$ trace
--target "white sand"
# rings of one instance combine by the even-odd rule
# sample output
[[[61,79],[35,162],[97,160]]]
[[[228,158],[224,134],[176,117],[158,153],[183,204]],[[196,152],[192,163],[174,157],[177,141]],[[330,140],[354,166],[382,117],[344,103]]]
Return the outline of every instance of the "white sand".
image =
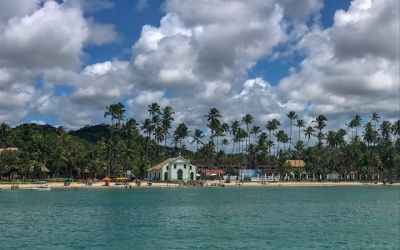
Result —
[[[204,184],[205,187],[213,187],[213,185],[222,184],[226,186],[254,187],[261,187],[292,186],[294,187],[299,186],[310,186],[308,187],[317,186],[380,186],[384,184],[380,182],[381,183],[376,184],[371,182],[366,183],[362,182],[316,182],[318,181],[310,182],[288,182],[284,181],[278,182],[269,182],[262,184],[259,182],[245,182],[241,183],[234,181],[230,183],[225,183],[217,181],[205,181]],[[104,182],[94,182],[91,187],[87,187],[84,183],[77,182],[73,182],[70,186],[64,186],[64,182],[49,182],[49,187],[56,189],[67,189],[90,188],[127,188],[123,185],[115,185],[112,181],[109,186],[104,186]],[[163,188],[180,187],[185,187],[175,183],[159,182],[153,182],[152,186],[147,186],[146,182],[142,180],[141,186],[137,187],[134,182],[130,183],[131,188]],[[38,186],[35,184],[30,184],[20,183],[19,186],[20,189],[30,189]],[[11,189],[12,184],[0,184],[0,188],[4,190]],[[386,184],[389,186],[400,186],[400,183],[395,183],[393,184]]]

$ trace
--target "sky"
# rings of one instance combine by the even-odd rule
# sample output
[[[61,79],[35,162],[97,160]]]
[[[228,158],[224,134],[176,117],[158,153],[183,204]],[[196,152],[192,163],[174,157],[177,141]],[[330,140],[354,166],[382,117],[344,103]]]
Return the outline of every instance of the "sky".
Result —
[[[277,117],[285,127],[290,123],[285,114],[293,110],[309,124],[317,115],[322,114],[328,118],[328,128],[335,129],[342,127],[356,114],[361,114],[365,122],[373,111],[379,113],[383,119],[399,119],[400,101],[400,41],[400,9],[398,0],[356,0],[352,1],[292,0],[168,0],[136,1],[114,0],[66,0],[62,1],[28,0],[0,0],[0,121],[14,126],[26,122],[46,123],[73,129],[88,125],[108,122],[103,116],[107,105],[120,102],[126,106],[127,116],[141,121],[148,116],[147,105],[156,101],[163,107],[172,106],[175,111],[175,123],[185,122],[191,130],[204,127],[206,123],[204,116],[213,106],[221,111],[224,121],[240,120],[246,112],[253,115],[255,124],[263,128],[267,121]]]

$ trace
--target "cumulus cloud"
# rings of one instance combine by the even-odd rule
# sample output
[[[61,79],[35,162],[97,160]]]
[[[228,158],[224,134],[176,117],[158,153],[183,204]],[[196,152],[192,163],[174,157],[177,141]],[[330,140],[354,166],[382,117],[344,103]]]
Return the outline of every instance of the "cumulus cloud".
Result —
[[[38,1],[36,0],[14,0],[12,1],[0,1],[0,27],[11,18],[18,18],[23,16],[28,15],[35,11],[38,5]]]
[[[399,110],[399,18],[397,1],[354,0],[348,10],[339,10],[335,13],[333,25],[325,29],[319,26],[317,20],[323,3],[317,0],[297,1],[293,0],[267,1],[252,0],[248,1],[232,0],[223,1],[167,0],[163,8],[165,14],[156,26],[144,25],[139,38],[131,47],[132,55],[130,61],[122,61],[115,58],[87,65],[83,65],[82,58],[87,46],[99,46],[118,41],[119,36],[113,24],[98,23],[93,17],[87,17],[91,13],[114,7],[108,0],[89,4],[85,1],[68,1],[61,3],[50,1],[32,1],[20,8],[9,1],[0,2],[0,98],[0,121],[17,123],[23,120],[28,113],[55,117],[58,123],[73,128],[102,121],[105,106],[120,101],[126,101],[128,113],[140,121],[147,116],[146,108],[149,103],[156,102],[163,106],[170,105],[176,110],[175,123],[186,122],[191,128],[203,127],[206,122],[205,115],[211,107],[217,107],[224,116],[224,122],[241,119],[245,113],[252,113],[258,126],[262,126],[271,118],[278,118],[287,126],[286,112],[293,110],[308,122],[319,113],[325,114],[336,126],[356,113],[378,112],[386,118],[395,118]],[[278,61],[300,51],[305,58],[274,86],[267,81],[271,68],[265,67],[266,77],[249,77],[249,72],[262,60]],[[62,95],[56,91],[61,87],[66,87],[70,90]]]
[[[271,2],[253,1],[246,2],[240,1],[167,1],[166,6],[167,13],[161,21],[159,27],[143,26],[141,37],[132,49],[133,55],[132,61],[133,69],[139,76],[138,81],[145,85],[166,86],[172,87],[176,85],[189,84],[204,84],[205,89],[218,88],[218,85],[211,86],[213,82],[218,84],[222,81],[231,83],[244,76],[247,70],[256,64],[257,60],[269,54],[272,48],[285,38],[285,32],[281,24],[283,12],[280,6]]]
[[[307,34],[302,40],[299,45],[308,55],[301,64],[301,69],[282,80],[279,85],[280,94],[286,102],[294,102],[311,115],[324,114],[337,119],[342,119],[358,113],[365,114],[373,112],[379,112],[387,118],[397,118],[399,110],[399,91],[400,87],[399,76],[399,15],[397,11],[399,7],[398,1],[387,1],[355,0],[347,11],[342,10],[336,11],[333,26],[324,30],[316,29]]]
[[[83,44],[87,38],[89,31],[80,10],[71,8],[66,8],[54,2],[50,1],[45,3],[43,7],[39,9],[32,14],[18,19],[11,19],[4,28],[0,35],[0,42],[2,45],[0,48],[0,65],[12,65],[16,67],[21,67],[29,69],[41,69],[55,67],[75,67],[79,66],[79,60]]]
[[[94,22],[93,19],[89,19],[87,23],[89,31],[88,38],[86,42],[90,44],[97,45],[102,45],[111,43],[116,42],[120,39],[120,37],[116,30],[115,26],[112,24],[103,24]]]
[[[81,71],[82,57],[85,47],[91,44],[98,45],[114,42],[119,37],[112,24],[104,24],[96,22],[93,18],[86,18],[84,12],[89,11],[84,4],[78,1],[70,1],[59,3],[51,1],[1,1],[0,7],[0,120],[14,124],[20,122],[29,114],[52,115],[61,121],[70,120],[65,115],[75,117],[84,111],[89,114],[93,113],[93,107],[102,106],[108,101],[116,101],[133,88],[129,80],[128,62],[111,61],[88,66]],[[61,97],[54,92],[57,85],[65,85],[72,86],[74,91],[70,95]],[[99,1],[97,10],[110,7],[107,1]],[[80,124],[89,121],[89,117],[81,120]],[[79,108],[79,105],[88,105],[87,109]],[[70,112],[63,112],[62,109],[70,109]],[[109,84],[114,81],[114,85]]]

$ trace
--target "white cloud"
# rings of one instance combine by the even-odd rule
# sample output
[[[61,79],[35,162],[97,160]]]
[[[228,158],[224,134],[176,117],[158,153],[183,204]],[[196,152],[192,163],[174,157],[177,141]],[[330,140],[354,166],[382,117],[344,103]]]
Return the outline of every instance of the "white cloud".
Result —
[[[102,1],[101,6],[92,9],[83,1],[68,1],[60,4],[52,1],[30,3],[20,9],[15,5],[0,2],[0,121],[18,123],[28,114],[51,115],[59,123],[71,128],[103,121],[104,106],[127,99],[128,114],[140,120],[147,116],[146,108],[149,103],[156,102],[163,106],[170,105],[176,110],[175,123],[184,122],[191,127],[200,127],[206,124],[204,116],[211,107],[217,107],[224,116],[224,121],[240,120],[245,113],[253,114],[256,124],[262,127],[268,119],[279,118],[286,127],[288,120],[285,114],[290,110],[296,111],[308,122],[319,113],[325,114],[333,125],[341,124],[355,113],[370,113],[376,111],[386,118],[394,118],[399,110],[399,26],[398,1],[354,0],[348,10],[336,11],[333,26],[326,29],[318,26],[318,13],[322,6],[322,1],[312,0],[299,2],[294,0],[274,1],[244,1],[234,0],[220,1],[168,0],[165,4],[165,15],[158,26],[143,25],[140,37],[132,46],[132,56],[130,62],[112,59],[81,67],[85,46],[106,44],[118,41],[119,36],[113,24],[101,24],[87,15],[91,12],[113,7],[109,1]],[[248,72],[261,60],[269,59],[273,62],[291,56],[299,51],[305,55],[304,60],[279,82],[279,86],[272,86],[264,79],[257,77],[248,79]],[[58,86],[68,86],[69,90],[66,94],[57,93]],[[267,80],[270,68],[266,67],[265,71]]]
[[[2,45],[0,48],[0,65],[11,65],[15,67],[22,67],[28,69],[41,69],[59,67],[66,67],[73,68],[79,66],[82,47],[88,36],[89,31],[85,21],[80,10],[71,8],[67,8],[52,1],[48,1],[39,9],[29,16],[25,16],[19,19],[12,19],[9,21],[0,35],[0,42]]]
[[[245,2],[241,1],[167,1],[166,6],[167,13],[160,22],[160,27],[144,26],[139,40],[133,47],[133,70],[139,76],[137,81],[145,85],[160,86],[172,86],[192,84],[201,84],[208,90],[214,86],[210,82],[221,81],[231,83],[238,78],[245,76],[247,70],[253,66],[261,58],[270,53],[272,48],[286,37],[281,22],[283,17],[282,10],[278,5],[256,1]]]
[[[115,41],[118,37],[114,26],[110,24],[101,24],[90,18],[85,18],[83,11],[88,11],[81,2],[71,1],[60,3],[53,1],[26,1],[22,4],[18,1],[1,1],[0,8],[0,121],[19,123],[27,114],[50,115],[59,119],[60,123],[66,120],[68,124],[75,124],[70,121],[74,117],[86,117],[79,122],[95,121],[94,117],[99,114],[92,110],[97,110],[108,102],[118,100],[129,92],[133,87],[129,79],[128,62],[112,61],[88,66],[80,73],[81,60],[85,46],[92,44],[99,45]],[[73,93],[60,97],[54,91],[56,85],[66,85],[73,86]],[[100,1],[97,9],[110,7],[107,1]],[[78,107],[85,104],[88,108]]]
[[[111,43],[116,42],[120,39],[119,35],[116,31],[115,26],[112,24],[103,24],[94,22],[93,19],[89,19],[88,23],[89,33],[87,41],[87,43],[97,45],[102,45]]]
[[[394,118],[398,116],[400,99],[399,94],[400,90],[399,71],[399,24],[398,1],[361,1],[357,0],[352,2],[350,8],[346,11],[341,10],[336,12],[333,26],[325,30],[315,29],[304,37],[300,44],[301,48],[307,51],[308,55],[301,64],[301,69],[282,80],[279,85],[281,96],[288,102],[293,102],[302,107],[311,116],[322,113],[335,119],[343,121],[355,113],[368,114],[372,112],[378,112],[386,118]]]
[[[23,16],[28,15],[35,11],[38,5],[38,1],[36,0],[13,0],[11,1],[0,1],[0,27],[1,29],[2,24],[8,21],[9,19],[14,18],[19,18]]]

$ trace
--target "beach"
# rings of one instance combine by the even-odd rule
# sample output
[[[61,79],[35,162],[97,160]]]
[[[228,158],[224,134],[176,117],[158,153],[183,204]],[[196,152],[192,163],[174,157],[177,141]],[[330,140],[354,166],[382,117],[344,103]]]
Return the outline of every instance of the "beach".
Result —
[[[400,183],[386,184],[380,182],[376,184],[372,182],[359,182],[355,181],[349,182],[326,182],[310,181],[306,182],[306,181],[295,182],[291,181],[271,182],[263,182],[265,183],[257,182],[239,182],[233,181],[229,183],[226,183],[218,181],[204,181],[202,187],[221,187],[221,185],[228,186],[251,187],[280,187],[278,186],[287,187],[321,187],[325,186],[329,187],[334,186],[384,186],[382,185],[391,186],[399,186],[400,188]],[[127,186],[123,185],[117,185],[111,181],[110,186],[105,186],[103,181],[99,181],[97,182],[93,182],[91,186],[87,186],[82,182],[73,182],[68,186],[64,186],[64,182],[48,182],[49,187],[55,189],[79,189],[86,188],[105,189],[126,188],[130,188],[134,189],[139,188],[168,188],[189,187],[178,183],[158,182],[153,182],[151,186],[147,185],[147,183],[142,181],[141,185],[137,186],[134,182],[129,183]],[[32,183],[19,183],[19,189],[27,189],[36,188],[38,184]],[[11,189],[12,183],[1,183],[0,188],[3,190],[7,190]]]

